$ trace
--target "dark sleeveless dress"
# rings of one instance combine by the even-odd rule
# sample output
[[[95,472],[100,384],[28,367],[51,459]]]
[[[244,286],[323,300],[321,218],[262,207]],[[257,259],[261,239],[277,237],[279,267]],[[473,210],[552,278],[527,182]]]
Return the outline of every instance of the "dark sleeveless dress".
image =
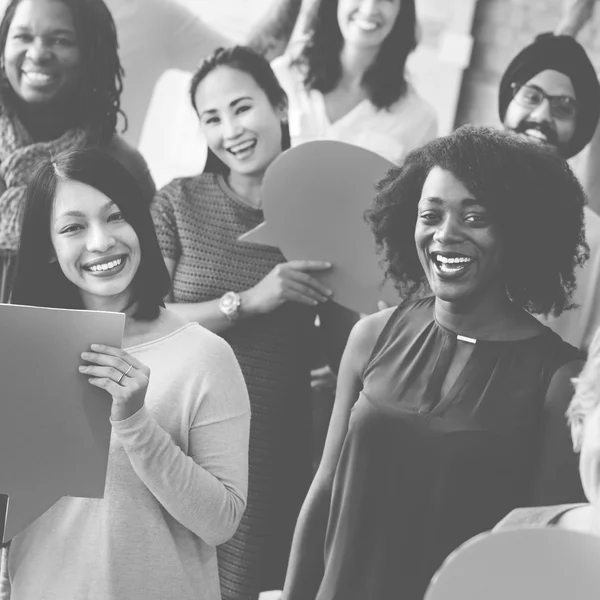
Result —
[[[316,600],[422,600],[429,581],[446,556],[467,539],[491,528],[515,507],[576,502],[583,499],[577,464],[565,418],[569,398],[560,399],[560,406],[550,406],[544,400],[552,375],[563,365],[583,356],[549,329],[531,339],[511,342],[477,342],[468,362],[447,394],[440,399],[440,390],[457,337],[433,320],[433,297],[396,310],[379,337],[364,375],[363,389],[351,413],[349,427],[336,472],[325,544],[325,572]]]

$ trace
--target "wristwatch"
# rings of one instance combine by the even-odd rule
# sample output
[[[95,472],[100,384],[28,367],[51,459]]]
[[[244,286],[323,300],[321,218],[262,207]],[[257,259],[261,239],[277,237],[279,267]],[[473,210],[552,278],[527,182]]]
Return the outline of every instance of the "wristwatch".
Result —
[[[229,291],[222,296],[219,303],[219,310],[225,315],[229,321],[233,322],[237,320],[239,316],[242,301],[241,297],[237,292]]]

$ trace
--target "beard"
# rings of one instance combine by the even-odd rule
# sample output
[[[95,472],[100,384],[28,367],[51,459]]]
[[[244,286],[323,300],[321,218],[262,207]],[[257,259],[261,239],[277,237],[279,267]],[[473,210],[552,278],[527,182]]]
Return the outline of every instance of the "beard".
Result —
[[[523,120],[514,128],[512,128],[512,131],[518,134],[525,136],[529,139],[541,143],[548,144],[558,149],[559,145],[558,137],[555,131],[545,122],[538,122]],[[526,133],[529,130],[539,131],[546,139],[535,137]]]

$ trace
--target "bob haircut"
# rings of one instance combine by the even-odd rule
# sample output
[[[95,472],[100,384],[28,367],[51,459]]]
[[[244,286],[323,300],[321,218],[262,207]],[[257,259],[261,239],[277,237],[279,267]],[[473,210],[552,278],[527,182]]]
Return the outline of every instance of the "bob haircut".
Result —
[[[600,327],[595,333],[589,348],[586,362],[578,377],[572,379],[575,389],[575,393],[567,411],[567,419],[571,429],[574,450],[579,453],[582,444],[585,421],[600,403]]]
[[[105,151],[95,148],[87,148],[61,154],[42,163],[27,186],[22,233],[17,259],[15,278],[11,301],[16,304],[59,308],[84,309],[78,288],[67,279],[56,261],[51,262],[54,252],[50,234],[52,213],[58,186],[65,181],[76,181],[94,188],[112,200],[122,212],[125,219],[133,228],[139,240],[141,255],[140,265],[132,283],[132,296],[130,306],[135,307],[132,317],[142,320],[152,320],[159,316],[159,307],[164,306],[163,299],[170,291],[170,277],[161,254],[148,204],[134,178],[124,166]]]
[[[565,160],[552,149],[524,139],[516,134],[483,127],[463,126],[450,135],[439,138],[410,153],[402,167],[392,169],[377,184],[377,193],[371,209],[365,213],[386,267],[386,276],[392,279],[403,300],[430,293],[425,274],[418,257],[414,239],[417,209],[424,183],[431,169],[439,167],[452,173],[481,202],[489,209],[491,219],[501,238],[506,241],[503,260],[504,282],[509,297],[517,305],[533,313],[558,315],[564,310],[573,306],[569,301],[575,286],[575,269],[589,258],[589,249],[585,241],[583,210],[586,200],[583,190]]]
[[[292,64],[300,67],[305,74],[304,84],[307,89],[315,89],[325,94],[335,89],[342,76],[341,55],[344,43],[337,16],[339,0],[316,0],[309,15],[306,30],[306,41]],[[364,74],[363,83],[373,104],[380,109],[389,107],[404,95],[407,88],[405,76],[405,65],[409,55],[417,46],[417,26],[415,4],[414,0],[401,0],[401,6],[393,28],[384,41],[374,62]]]
[[[120,97],[122,90],[122,78],[124,73],[118,54],[118,43],[116,29],[112,15],[103,0],[60,0],[71,11],[81,54],[81,66],[77,97],[73,98],[71,105],[73,112],[73,122],[75,127],[80,127],[86,130],[93,144],[102,144],[110,141],[116,131],[118,114],[123,118],[125,131],[127,124],[127,119],[120,107]],[[3,54],[5,48],[9,29],[18,6],[22,0],[10,0],[0,24],[0,47]],[[2,81],[4,91],[13,92],[3,72]],[[15,95],[9,92],[7,99]]]
[[[235,46],[227,48],[219,48],[206,58],[192,77],[190,88],[190,98],[192,106],[195,112],[199,116],[196,100],[196,95],[198,87],[205,77],[219,67],[226,66],[246,73],[252,77],[260,88],[264,91],[273,108],[287,108],[288,102],[287,96],[280,84],[268,61],[254,50],[246,46]],[[229,168],[208,148],[207,157],[204,172],[225,174],[229,172]],[[282,138],[282,151],[289,149],[291,145],[289,126],[287,122],[282,122],[281,126]]]

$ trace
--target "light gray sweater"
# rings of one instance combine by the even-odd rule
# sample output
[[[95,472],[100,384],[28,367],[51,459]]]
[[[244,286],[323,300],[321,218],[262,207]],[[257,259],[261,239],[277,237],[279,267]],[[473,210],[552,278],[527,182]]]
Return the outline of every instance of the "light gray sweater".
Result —
[[[11,542],[3,579],[6,599],[19,600],[219,600],[220,594],[215,546],[231,538],[237,527],[246,503],[250,408],[245,383],[233,352],[224,340],[196,324],[189,324],[164,337],[126,350],[152,370],[144,408],[125,420],[113,423],[104,499],[63,498]]]

